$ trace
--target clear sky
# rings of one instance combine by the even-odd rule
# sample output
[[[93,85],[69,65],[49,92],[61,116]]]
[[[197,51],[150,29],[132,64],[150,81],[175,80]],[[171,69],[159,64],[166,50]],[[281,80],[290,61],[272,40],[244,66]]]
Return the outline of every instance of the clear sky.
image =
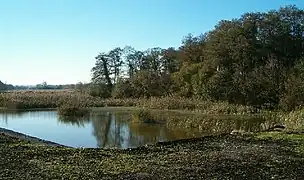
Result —
[[[245,12],[264,11],[272,9],[277,9],[281,6],[292,4],[296,5],[300,8],[304,8],[304,0],[0,0],[0,80],[14,85],[37,84],[45,81],[49,84],[77,83],[79,81],[89,82],[91,74],[90,70],[94,65],[95,57],[98,53],[107,51],[114,47],[130,45],[137,49],[142,50],[153,47],[178,47],[181,43],[181,39],[189,33],[198,35],[213,28],[219,20],[237,18]]]

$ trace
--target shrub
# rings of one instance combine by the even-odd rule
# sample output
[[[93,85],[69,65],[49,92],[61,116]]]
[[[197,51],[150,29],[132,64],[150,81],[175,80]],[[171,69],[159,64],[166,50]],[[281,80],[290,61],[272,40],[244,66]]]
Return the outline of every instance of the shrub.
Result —
[[[126,80],[127,81],[123,80],[119,80],[117,84],[116,84],[114,89],[112,93],[112,97],[117,98],[129,98],[133,96],[133,92],[134,90],[131,85],[130,81]]]
[[[58,113],[60,116],[67,117],[81,117],[85,116],[89,114],[89,110],[85,108],[81,107],[78,105],[72,105],[66,104],[68,105],[63,105],[58,108]]]
[[[112,89],[105,84],[93,84],[95,85],[91,85],[89,92],[90,95],[94,97],[98,97],[107,98],[111,97],[111,93]]]

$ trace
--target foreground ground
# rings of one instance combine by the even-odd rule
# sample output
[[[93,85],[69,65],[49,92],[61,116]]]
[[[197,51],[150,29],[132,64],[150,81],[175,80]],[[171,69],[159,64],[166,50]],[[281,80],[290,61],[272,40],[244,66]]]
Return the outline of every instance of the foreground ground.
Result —
[[[263,134],[241,136],[227,135],[216,136],[190,140],[184,140],[159,144],[130,150],[75,149],[63,147],[55,147],[26,141],[26,140],[11,136],[6,133],[0,133],[0,179],[192,179],[258,179],[301,179],[304,175],[304,134],[261,133]]]

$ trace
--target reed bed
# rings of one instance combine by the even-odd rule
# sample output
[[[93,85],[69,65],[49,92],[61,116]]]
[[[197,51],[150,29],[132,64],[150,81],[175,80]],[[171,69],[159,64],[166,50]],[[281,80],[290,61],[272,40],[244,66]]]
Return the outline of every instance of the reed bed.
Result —
[[[76,104],[82,107],[118,107],[116,106],[125,107],[139,107],[151,109],[183,110],[192,111],[208,114],[249,114],[256,113],[255,109],[251,107],[247,106],[237,105],[230,104],[226,102],[214,102],[191,98],[171,97],[162,97],[140,98],[117,99],[113,98],[107,99],[97,97],[93,97],[86,93],[82,93],[74,91],[58,91],[55,90],[51,91],[16,91],[4,93],[0,93],[0,107],[11,109],[24,109],[47,108],[57,108],[64,105],[71,105]]]
[[[304,131],[304,108],[300,108],[298,109],[293,111],[287,114],[281,116],[281,118],[285,118],[283,119],[288,128],[293,129],[297,129],[303,131]]]
[[[299,109],[289,113],[279,112],[272,112],[264,110],[257,111],[253,107],[230,104],[226,102],[213,102],[194,98],[168,97],[135,98],[123,99],[114,99],[116,98],[105,99],[97,97],[93,97],[86,93],[82,93],[75,91],[15,91],[3,93],[0,93],[0,107],[7,109],[18,109],[22,110],[40,108],[57,108],[62,114],[72,116],[81,112],[84,109],[88,109],[96,107],[137,107],[146,110],[137,113],[132,119],[149,122],[159,122],[165,120],[171,126],[185,127],[206,130],[206,128],[212,130],[208,127],[214,127],[227,126],[230,132],[231,127],[226,120],[221,119],[219,115],[257,115],[271,122],[279,122],[284,123],[289,129],[304,129],[303,125],[304,109]],[[147,109],[156,110],[176,110],[176,114],[167,117],[166,111],[162,111],[161,113],[151,113],[146,111]],[[206,120],[202,115],[213,115],[211,119]],[[194,114],[197,113],[197,115],[183,116],[187,112]],[[208,121],[208,125],[204,124]]]
[[[143,108],[132,112],[132,121],[137,122],[145,123],[162,124],[166,124],[166,127],[173,129],[179,129],[183,130],[188,129],[188,131],[194,134],[203,132],[208,134],[221,133],[229,133],[233,131],[242,132],[258,132],[267,130],[280,123],[281,123],[281,119],[272,118],[267,114],[243,115],[215,115],[196,113],[185,113],[181,111],[163,111],[148,109]]]

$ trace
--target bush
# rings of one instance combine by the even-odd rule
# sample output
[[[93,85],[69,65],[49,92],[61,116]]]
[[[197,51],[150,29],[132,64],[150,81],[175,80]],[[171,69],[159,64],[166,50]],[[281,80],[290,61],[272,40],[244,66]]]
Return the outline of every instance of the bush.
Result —
[[[280,108],[286,111],[290,111],[293,110],[298,107],[304,105],[304,84],[303,79],[299,77],[291,76],[285,84],[286,88],[285,87],[286,91],[284,95],[280,100]]]
[[[75,105],[65,104],[67,105],[63,105],[59,107],[58,108],[58,113],[60,116],[67,117],[81,117],[85,116],[89,114],[89,110],[85,108],[78,106],[80,105]]]
[[[112,97],[117,98],[129,98],[133,96],[134,89],[133,89],[130,81],[128,80],[119,80],[117,84],[116,84],[114,89],[112,93]]]

